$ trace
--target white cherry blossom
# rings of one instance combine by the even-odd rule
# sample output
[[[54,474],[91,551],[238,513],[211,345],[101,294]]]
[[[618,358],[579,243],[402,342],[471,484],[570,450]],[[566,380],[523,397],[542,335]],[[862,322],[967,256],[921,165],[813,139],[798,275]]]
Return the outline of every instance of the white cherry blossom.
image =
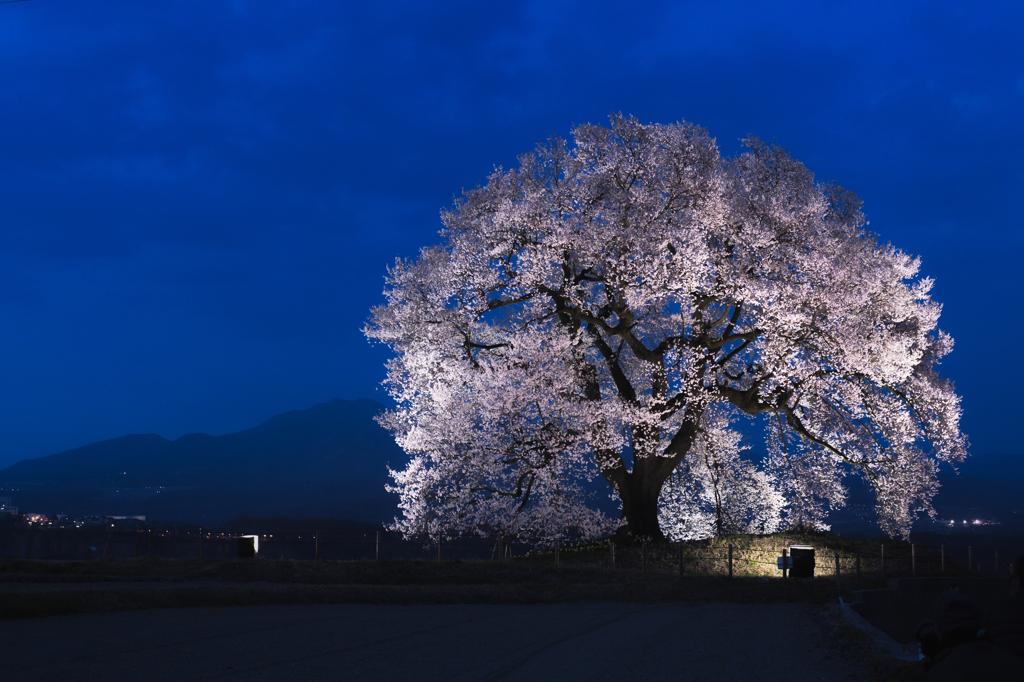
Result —
[[[412,459],[407,469],[393,473],[405,513],[397,526],[409,533],[499,532],[552,538],[571,528],[585,534],[607,530],[609,522],[588,508],[580,481],[601,474],[622,500],[624,530],[638,537],[663,538],[658,505],[664,484],[679,470],[672,490],[707,490],[699,455],[727,430],[715,426],[730,409],[765,417],[769,456],[764,468],[752,470],[724,451],[718,454],[733,478],[785,493],[785,502],[765,501],[766,520],[788,503],[788,522],[819,526],[829,506],[843,503],[845,477],[856,473],[875,488],[880,525],[891,535],[906,536],[915,517],[931,508],[937,463],[963,461],[968,443],[959,428],[960,399],[936,367],[953,341],[936,327],[941,307],[929,297],[932,281],[919,275],[920,261],[868,233],[858,197],[836,185],[815,183],[812,173],[783,150],[748,138],[744,154],[724,159],[707,131],[693,124],[645,125],[630,117],[612,116],[610,126],[577,126],[571,143],[557,139],[520,158],[517,169],[495,169],[485,185],[465,193],[443,216],[442,243],[389,269],[384,305],[374,309],[364,333],[394,350],[386,384],[398,407],[382,419]],[[752,510],[754,499],[736,500],[731,514]]]

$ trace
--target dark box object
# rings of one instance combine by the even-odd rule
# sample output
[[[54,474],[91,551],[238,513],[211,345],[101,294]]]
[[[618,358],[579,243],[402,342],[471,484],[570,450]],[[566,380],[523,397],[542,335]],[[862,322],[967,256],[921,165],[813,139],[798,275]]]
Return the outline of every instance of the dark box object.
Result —
[[[237,539],[237,559],[251,559],[255,558],[255,547],[254,538],[250,537],[241,537]]]
[[[790,573],[790,577],[797,578],[810,578],[814,576],[815,560],[815,550],[813,546],[790,546],[790,554],[792,558],[792,567]]]

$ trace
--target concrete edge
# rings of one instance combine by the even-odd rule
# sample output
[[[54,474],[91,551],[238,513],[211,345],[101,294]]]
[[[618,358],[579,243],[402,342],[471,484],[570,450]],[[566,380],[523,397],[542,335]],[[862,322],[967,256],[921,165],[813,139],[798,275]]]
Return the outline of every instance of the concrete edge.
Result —
[[[841,601],[841,613],[848,621],[869,636],[873,641],[899,660],[912,661],[919,661],[919,655],[915,647],[906,647],[898,643],[888,635],[870,623],[862,616],[853,609],[851,604]]]

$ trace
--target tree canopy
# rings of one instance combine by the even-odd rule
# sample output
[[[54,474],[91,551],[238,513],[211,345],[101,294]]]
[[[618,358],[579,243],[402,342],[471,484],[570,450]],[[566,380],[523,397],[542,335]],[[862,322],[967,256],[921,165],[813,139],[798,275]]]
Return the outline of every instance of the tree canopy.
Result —
[[[906,536],[916,515],[932,510],[938,463],[962,461],[966,454],[959,397],[935,366],[954,344],[937,326],[941,306],[929,298],[932,280],[919,276],[919,261],[868,232],[858,196],[836,185],[816,183],[811,172],[782,149],[750,137],[737,157],[724,159],[705,129],[685,122],[647,125],[620,114],[606,126],[588,124],[574,128],[572,143],[557,138],[520,157],[517,169],[496,169],[484,186],[465,192],[443,216],[442,243],[388,269],[385,305],[375,308],[363,332],[394,349],[386,383],[398,407],[381,418],[412,460],[393,474],[404,514],[397,527],[440,537],[476,531],[545,537],[573,528],[588,535],[619,525],[635,537],[663,539],[665,522],[681,536],[697,517],[684,511],[702,498],[714,500],[716,529],[820,524],[827,509],[845,501],[844,476],[859,475],[875,490],[879,523],[892,536]],[[742,415],[763,419],[768,456],[759,469],[743,458],[729,422]],[[600,474],[622,502],[622,521],[609,520],[588,507],[582,482]]]

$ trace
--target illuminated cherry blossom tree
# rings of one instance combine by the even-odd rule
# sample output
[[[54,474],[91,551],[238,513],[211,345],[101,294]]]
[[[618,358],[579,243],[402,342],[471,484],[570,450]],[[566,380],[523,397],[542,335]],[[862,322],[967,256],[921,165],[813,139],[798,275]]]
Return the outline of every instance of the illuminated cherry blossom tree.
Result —
[[[407,469],[394,473],[395,487],[403,495],[403,530],[454,534],[481,529],[553,536],[566,527],[594,533],[607,524],[587,507],[580,482],[599,473],[621,499],[625,533],[662,540],[658,499],[674,471],[693,491],[706,490],[714,441],[721,438],[719,409],[759,416],[765,421],[769,461],[759,470],[723,450],[714,451],[734,500],[720,509],[748,520],[776,512],[754,512],[755,480],[785,495],[787,524],[818,525],[829,507],[844,503],[844,477],[857,474],[874,487],[881,526],[892,536],[906,536],[915,517],[932,509],[938,463],[962,461],[966,454],[959,399],[936,365],[952,348],[952,339],[936,327],[941,307],[929,298],[932,280],[919,276],[919,261],[868,233],[857,196],[833,184],[822,185],[785,151],[751,138],[737,158],[723,158],[707,131],[689,123],[645,125],[632,118],[613,115],[610,127],[586,124],[574,129],[572,143],[557,139],[520,158],[519,168],[495,170],[485,186],[466,192],[443,217],[442,243],[390,268],[383,306],[374,309],[364,332],[394,350],[386,383],[398,407],[382,419],[412,459]]]
[[[677,541],[701,539],[737,533],[770,534],[790,525],[786,516],[788,504],[785,488],[772,473],[758,469],[752,462],[741,459],[741,453],[751,447],[741,443],[742,433],[732,428],[727,412],[716,404],[705,410],[700,430],[689,452],[665,482],[660,496],[659,519],[660,526],[668,540]],[[797,522],[808,526],[802,517]],[[826,529],[819,521],[817,528]]]

